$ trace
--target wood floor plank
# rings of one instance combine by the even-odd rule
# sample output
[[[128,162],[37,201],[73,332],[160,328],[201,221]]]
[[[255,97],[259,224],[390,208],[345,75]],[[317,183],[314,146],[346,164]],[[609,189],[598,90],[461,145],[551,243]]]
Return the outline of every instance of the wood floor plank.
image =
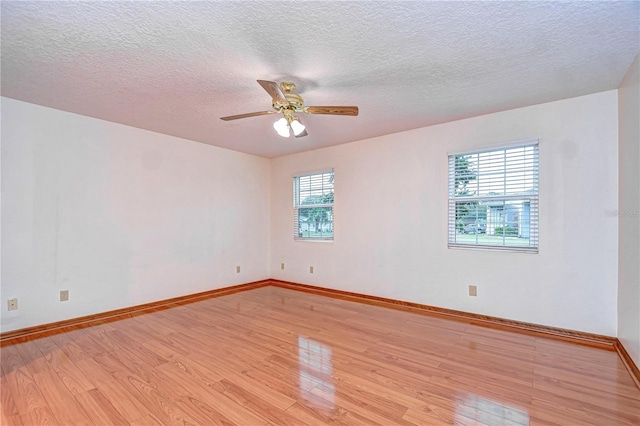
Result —
[[[585,400],[590,398],[599,401],[615,400],[616,401],[626,401],[625,405],[636,408],[640,411],[640,400],[638,395],[637,388],[630,386],[625,383],[615,386],[605,380],[589,380],[587,376],[566,375],[559,372],[556,374],[549,374],[556,370],[550,370],[544,373],[536,371],[533,382],[533,389],[548,389],[560,394],[567,396],[572,395],[581,399]]]
[[[375,360],[386,366],[393,366],[403,370],[413,372],[417,374],[428,376],[430,373],[438,368],[446,356],[434,356],[428,353],[424,353],[418,350],[413,351],[405,348],[390,348],[389,346],[381,347],[383,345],[377,345],[377,347],[372,347],[366,350],[363,354],[368,360]]]
[[[363,375],[356,371],[351,372],[341,369],[333,372],[333,379],[337,388],[344,389],[352,393],[366,392],[371,393],[376,395],[398,403],[408,408],[419,408],[423,406],[424,402],[416,397],[418,391],[405,389],[399,390],[385,384],[382,384],[371,378]]]
[[[9,417],[6,416],[2,413],[0,413],[0,424],[3,425],[25,425],[24,421],[20,415],[17,415]],[[26,424],[29,425],[29,423]]]
[[[28,368],[31,374],[37,373],[43,371],[48,370],[49,366],[41,351],[39,349],[35,341],[29,341],[17,344],[15,347],[20,355],[25,364]]]
[[[469,424],[505,425],[514,426],[529,426],[529,415],[523,410],[519,410],[508,406],[503,403],[497,403],[491,400],[475,395],[465,394],[460,394],[455,398],[447,398],[432,396],[419,411],[424,415],[435,416],[442,420],[452,423]]]
[[[176,392],[178,395],[171,398],[178,408],[188,415],[200,424],[230,425],[236,423],[230,419],[214,407],[217,404],[211,403],[214,399],[223,397],[211,386],[207,386],[197,382],[191,382],[191,378],[185,377],[179,373],[177,378],[169,374],[164,375],[164,371],[158,371],[159,375],[180,384],[180,388]],[[164,370],[168,365],[164,365],[157,368],[157,370]]]
[[[298,402],[287,409],[286,412],[297,419],[301,424],[314,425],[348,425],[340,419],[347,411],[343,409],[335,409],[335,407],[328,408],[325,410],[320,410],[316,407],[310,407],[303,403]],[[325,401],[324,404],[328,405]]]
[[[10,418],[19,418],[20,413],[15,402],[15,397],[13,392],[9,392],[9,383],[8,374],[6,374],[0,363],[0,420],[0,424],[8,424]]]
[[[10,394],[21,417],[21,422],[28,424],[58,424],[58,421],[51,411],[37,384],[27,366],[17,350],[17,346],[5,346],[0,351],[4,380],[2,391],[4,393]],[[15,418],[15,415],[11,415],[10,418]],[[7,394],[4,398],[9,398]]]
[[[93,422],[97,425],[128,425],[129,423],[116,409],[113,405],[99,390],[94,388],[85,392],[74,395],[77,401]]]
[[[286,412],[286,410],[281,410],[270,404],[260,396],[253,394],[249,391],[227,379],[223,379],[219,384],[223,394],[239,405],[250,411],[263,419],[266,424],[270,422],[280,425],[299,425],[300,421]]]
[[[629,399],[613,397],[602,394],[598,395],[586,394],[575,392],[558,391],[556,387],[542,386],[540,387],[535,387],[532,394],[535,401],[532,405],[541,405],[545,406],[558,405],[570,409],[574,409],[586,414],[591,413],[593,419],[600,417],[604,419],[609,419],[605,423],[627,424],[640,425],[640,407],[637,402]]]
[[[234,422],[214,407],[211,401],[216,398],[222,398],[218,391],[211,385],[195,379],[189,375],[185,375],[183,371],[170,364],[165,364],[156,368],[159,375],[179,385],[181,390],[178,390],[179,396],[173,398],[178,407],[203,424],[228,425],[234,424]]]
[[[92,354],[108,352],[121,348],[117,341],[111,339],[109,333],[116,330],[109,324],[103,324],[101,325],[82,330],[85,335],[89,338],[91,344],[87,345],[90,349]]]
[[[427,413],[410,407],[403,417],[403,420],[407,421],[414,425],[429,425],[438,426],[451,425],[455,424],[453,416],[449,410],[442,410],[442,413],[434,412]]]
[[[353,357],[347,364],[346,369],[368,380],[396,390],[400,392],[416,394],[427,384],[431,375],[437,372],[437,369],[429,370],[425,369],[420,372],[411,371],[394,364],[387,364],[374,359],[369,361],[365,358],[359,358]]]
[[[0,423],[10,425],[75,424],[128,425],[208,424],[225,425],[439,425],[443,424],[533,426],[600,425],[640,425],[640,393],[615,352],[424,315],[275,287],[264,287],[139,315],[3,347],[0,351]]]
[[[25,425],[55,425],[66,426],[66,423],[59,422],[56,417],[48,406],[42,407],[38,406],[31,410],[26,414],[22,414],[20,418],[22,423]]]
[[[33,374],[34,381],[42,393],[48,404],[49,409],[51,410],[61,424],[68,425],[89,425],[93,424],[86,412],[82,408],[56,373],[51,369],[45,369]]]
[[[525,384],[521,384],[501,381],[500,378],[484,377],[478,378],[471,369],[457,373],[443,372],[437,372],[429,378],[428,382],[424,387],[428,392],[438,392],[439,396],[445,388],[450,392],[463,392],[467,394],[478,395],[486,399],[503,401],[507,405],[516,405],[529,404],[531,400],[531,387]]]
[[[336,387],[333,381],[320,384],[310,391],[312,394],[317,395],[329,401],[333,401],[337,405],[345,408],[350,412],[369,420],[373,423],[384,425],[388,424],[403,425],[409,425],[411,424],[403,419],[408,407],[402,405],[397,402],[369,392],[360,389],[356,386],[342,386]]]
[[[446,357],[438,367],[439,371],[483,379],[489,382],[499,382],[519,387],[520,385],[530,388],[533,380],[534,368],[534,362],[517,358],[510,359],[496,356],[493,351],[479,351],[475,349],[469,350],[461,350],[459,346],[454,346],[448,353]]]
[[[86,355],[89,358],[109,351],[106,349],[95,340],[88,332],[88,330],[76,330],[77,335],[73,337],[73,344],[78,348],[69,348],[72,350],[66,352],[71,359],[70,351],[74,351],[77,357],[82,357]],[[91,328],[97,328],[101,326],[96,326]]]
[[[54,334],[49,337],[62,351],[73,363],[91,357],[86,353],[76,344],[75,338],[83,334],[82,330],[78,330],[65,333]]]
[[[173,365],[178,370],[194,379],[202,382],[203,384],[208,385],[218,382],[224,378],[223,375],[210,369],[196,360],[178,353],[170,353],[166,351],[164,347],[160,347],[152,342],[148,342],[144,345],[159,353],[162,352],[167,362],[161,365],[162,366],[169,364]]]
[[[154,329],[141,327],[139,322],[138,317],[133,317],[111,323],[111,326],[118,332],[124,333],[128,337],[133,340],[139,345],[156,338],[159,333]]]
[[[152,413],[156,407],[154,398],[150,403],[147,392],[142,392],[150,389],[144,385],[136,386],[132,382],[144,382],[115,357],[109,353],[102,353],[89,360],[84,360],[78,363],[79,368],[85,371],[94,371],[96,375],[91,378],[96,387],[112,404],[117,411],[129,422],[140,419],[147,413]],[[159,414],[159,417],[164,418],[164,414]],[[151,404],[153,409],[148,408]]]
[[[479,355],[491,356],[499,362],[516,360],[531,363],[536,363],[536,360],[539,354],[532,350],[510,351],[506,351],[502,348],[498,348],[494,346],[482,343],[474,342],[466,340],[465,341],[461,341],[448,348],[449,353],[476,353]]]
[[[532,401],[532,413],[537,416],[550,418],[552,420],[555,418],[565,418],[569,422],[576,424],[631,426],[638,426],[640,419],[638,416],[629,417],[618,412],[598,409],[590,409],[589,405],[576,401],[572,401],[566,400],[558,402],[551,401],[534,397]]]
[[[65,354],[52,339],[46,337],[33,341],[37,346],[50,366],[60,378],[71,394],[76,395],[96,388],[90,381]]]
[[[512,426],[514,424],[494,419],[482,418],[470,418],[451,408],[446,408],[430,406],[421,410],[411,409],[405,414],[405,419],[416,425],[449,425],[472,426],[490,426],[499,425]]]
[[[192,413],[191,408],[205,407],[209,411],[214,411],[225,419],[238,424],[266,424],[266,421],[224,395],[224,389],[214,385],[207,385],[168,363],[154,368],[153,371],[139,371],[139,374],[143,377],[152,385],[159,388],[163,382],[172,382],[171,389],[167,389],[167,396],[173,401],[181,401],[185,406],[178,404],[184,411],[192,416],[197,416],[203,410],[199,409]]]
[[[160,391],[155,387],[137,375],[119,372],[114,372],[113,375],[116,380],[124,386],[127,391],[142,403],[150,413],[157,417],[163,424],[197,424],[199,423],[195,420],[176,404],[167,394],[172,390],[173,386],[164,386]]]
[[[137,398],[132,394],[115,379],[112,378],[108,380],[101,380],[96,383],[96,388],[109,402],[126,421],[131,422],[139,419],[149,413],[149,409]],[[98,369],[101,367],[96,364],[94,368]]]
[[[611,372],[607,375],[597,372],[596,368],[580,371],[568,368],[559,368],[554,366],[540,365],[534,366],[534,376],[537,382],[550,381],[545,379],[555,380],[557,383],[561,383],[587,389],[597,389],[601,391],[607,392],[638,399],[637,387],[631,381],[621,380],[612,383],[610,377],[619,375],[626,378],[623,372]]]
[[[147,414],[147,415],[130,423],[131,426],[164,426],[164,424],[157,418],[153,415],[151,414]]]

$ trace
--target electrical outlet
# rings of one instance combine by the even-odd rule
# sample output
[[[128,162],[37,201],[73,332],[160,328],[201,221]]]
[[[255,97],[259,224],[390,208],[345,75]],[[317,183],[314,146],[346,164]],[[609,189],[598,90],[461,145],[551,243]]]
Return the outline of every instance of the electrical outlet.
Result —
[[[312,266],[310,266],[310,273],[313,274],[314,272],[314,267]]]
[[[7,302],[9,312],[10,311],[17,310],[18,308],[18,299],[16,298],[12,298],[14,299],[9,299]]]
[[[61,290],[60,293],[60,301],[68,301],[69,299],[69,290]]]
[[[238,264],[238,266],[236,266],[236,273],[240,273],[241,268]]]
[[[477,286],[473,285],[469,285],[469,296],[477,296]]]
[[[285,269],[285,264],[283,263],[282,262],[280,266],[282,271],[283,270]]]

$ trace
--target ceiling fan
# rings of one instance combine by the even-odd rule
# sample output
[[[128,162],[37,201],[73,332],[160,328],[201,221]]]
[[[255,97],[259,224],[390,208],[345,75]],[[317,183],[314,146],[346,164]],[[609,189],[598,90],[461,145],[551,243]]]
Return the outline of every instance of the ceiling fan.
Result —
[[[291,82],[282,82],[279,86],[276,82],[261,80],[256,81],[271,95],[273,111],[264,111],[221,117],[221,120],[227,121],[257,116],[282,113],[283,117],[276,121],[273,126],[276,131],[280,136],[289,137],[292,132],[296,138],[307,136],[308,134],[305,127],[294,113],[320,114],[354,116],[358,116],[358,106],[305,106],[301,96],[292,92],[296,86]]]

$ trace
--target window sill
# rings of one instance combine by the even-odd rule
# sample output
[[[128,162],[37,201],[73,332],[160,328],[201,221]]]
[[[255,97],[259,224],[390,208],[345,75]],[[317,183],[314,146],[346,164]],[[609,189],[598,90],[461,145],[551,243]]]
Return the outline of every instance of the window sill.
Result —
[[[520,253],[535,254],[539,254],[539,248],[519,247],[490,246],[471,245],[457,244],[453,244],[449,243],[448,246],[449,249],[462,250],[477,250],[482,251],[503,252]]]

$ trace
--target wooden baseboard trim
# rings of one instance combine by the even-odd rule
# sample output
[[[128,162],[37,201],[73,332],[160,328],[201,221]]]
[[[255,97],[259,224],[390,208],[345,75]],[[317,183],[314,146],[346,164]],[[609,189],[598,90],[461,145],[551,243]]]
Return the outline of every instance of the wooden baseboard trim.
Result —
[[[97,325],[213,298],[272,285],[276,287],[285,288],[330,297],[427,315],[432,315],[477,325],[555,339],[617,352],[638,388],[640,388],[640,370],[621,343],[617,338],[505,319],[392,299],[273,279],[259,281],[222,288],[101,313],[12,331],[0,334],[0,347],[73,330]]]
[[[558,328],[488,316],[392,299],[303,284],[273,279],[269,283],[277,287],[291,289],[324,296],[357,302],[428,315],[438,316],[496,329],[501,329],[531,335],[565,341],[571,343],[593,347],[617,352],[635,384],[640,390],[640,370],[622,344],[617,338],[613,337]]]
[[[636,386],[640,389],[640,370],[622,344],[617,338],[616,340],[615,349],[625,366],[629,372]]]
[[[0,334],[0,347],[77,329],[115,321],[140,315],[213,298],[262,287],[270,285],[270,279],[232,286],[149,303],[71,319],[12,331]]]
[[[270,284],[277,287],[292,289],[325,296],[396,309],[417,313],[438,316],[492,328],[518,332],[531,335],[550,338],[608,350],[615,351],[617,338],[606,336],[546,326],[472,313],[386,298],[320,287],[315,286],[272,279]]]

